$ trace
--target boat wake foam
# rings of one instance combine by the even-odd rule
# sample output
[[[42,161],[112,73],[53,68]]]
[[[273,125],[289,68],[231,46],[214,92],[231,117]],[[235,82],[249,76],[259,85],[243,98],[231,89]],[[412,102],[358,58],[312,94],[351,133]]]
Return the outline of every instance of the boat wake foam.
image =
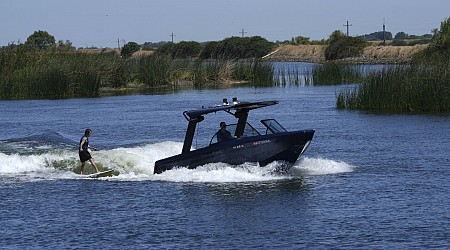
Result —
[[[291,170],[291,174],[306,175],[322,175],[337,174],[351,172],[355,169],[355,167],[345,162],[319,158],[310,158],[306,157],[296,163]]]
[[[214,163],[201,166],[195,169],[180,168],[171,170],[157,175],[153,175],[153,166],[157,160],[178,154],[182,148],[182,143],[170,141],[139,146],[118,148],[94,152],[93,157],[101,169],[115,169],[120,175],[104,178],[113,181],[158,181],[181,182],[260,182],[319,175],[325,175],[352,172],[355,167],[343,162],[326,159],[305,157],[295,163],[291,169],[284,169],[283,163],[275,162],[263,167],[253,163],[247,163],[236,166],[223,163]],[[53,150],[38,154],[0,153],[0,178],[18,178],[24,181],[30,181],[56,179],[73,179],[80,178],[78,174],[80,164],[76,150]],[[92,171],[91,167],[88,163],[85,170]]]

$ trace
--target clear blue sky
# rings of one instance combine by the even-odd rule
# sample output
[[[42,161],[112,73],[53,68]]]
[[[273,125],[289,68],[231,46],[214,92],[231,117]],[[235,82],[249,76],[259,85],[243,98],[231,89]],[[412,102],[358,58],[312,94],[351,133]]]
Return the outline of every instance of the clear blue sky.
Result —
[[[314,40],[326,39],[335,30],[347,31],[344,25],[348,19],[350,25],[350,35],[362,35],[382,30],[383,19],[385,19],[386,29],[394,35],[398,32],[403,31],[409,34],[419,35],[430,33],[432,29],[439,28],[441,21],[450,16],[450,0],[288,0],[146,0],[0,0],[0,45],[6,45],[10,42],[23,41],[36,30],[46,30],[58,40],[69,40],[77,47],[95,46],[100,47],[117,47],[118,38],[121,44],[132,41],[140,44],[147,42],[169,41],[171,32],[175,35],[174,41],[215,41],[234,36],[239,36],[243,28],[247,36],[261,36],[271,41],[286,40],[299,35],[309,37]]]

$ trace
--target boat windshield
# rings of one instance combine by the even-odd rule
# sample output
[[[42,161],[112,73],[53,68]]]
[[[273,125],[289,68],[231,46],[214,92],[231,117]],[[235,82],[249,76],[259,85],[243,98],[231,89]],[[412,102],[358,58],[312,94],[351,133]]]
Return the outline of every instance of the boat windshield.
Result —
[[[248,123],[246,123],[246,124],[243,135],[242,134],[241,138],[246,137],[257,136],[261,134]],[[226,128],[233,136],[236,130],[237,124],[228,124]],[[216,143],[218,143],[217,136],[218,130],[211,139],[210,141],[210,145]]]
[[[274,119],[268,119],[264,120],[261,120],[261,124],[262,122],[266,127],[266,134],[273,134],[283,132],[287,132],[287,130],[280,124]]]

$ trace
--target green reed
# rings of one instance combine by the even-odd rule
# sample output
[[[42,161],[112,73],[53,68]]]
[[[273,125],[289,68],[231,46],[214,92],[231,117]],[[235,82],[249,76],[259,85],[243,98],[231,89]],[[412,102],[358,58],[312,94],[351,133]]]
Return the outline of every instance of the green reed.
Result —
[[[39,53],[31,52],[21,55],[18,53],[10,53],[8,56],[3,50],[0,54],[0,65],[4,66],[0,72],[0,98],[7,99],[30,98],[61,98],[77,96],[93,96],[97,95],[101,83],[101,79],[108,79],[111,58],[104,55],[80,53]]]
[[[411,112],[450,112],[450,81],[449,64],[444,64],[438,62],[425,65],[423,64],[403,66],[393,66],[386,68],[382,71],[372,73],[366,76],[360,86],[353,89],[347,89],[340,92],[337,97],[337,108],[344,109],[373,110],[385,110]]]
[[[205,84],[218,84],[236,81],[240,81],[261,83],[263,82],[273,84],[273,72],[271,64],[265,62],[255,61],[218,60],[189,60],[171,59],[167,57],[157,56],[152,55],[143,57],[139,59],[139,80],[145,84],[150,86],[167,85],[176,85],[181,82],[191,82],[197,86]]]
[[[129,83],[142,83],[150,87],[183,84],[193,84],[197,86],[205,84],[218,84],[232,82],[251,82],[261,84],[273,84],[273,70],[270,63],[258,61],[216,60],[200,60],[174,59],[156,55],[138,57],[122,58],[116,52],[71,52],[67,53],[27,51],[20,46],[13,49],[8,48],[0,50],[0,99],[36,98],[65,98],[77,96],[98,96],[101,87],[121,88]]]
[[[296,85],[306,86],[313,85],[335,85],[361,82],[364,72],[363,68],[357,65],[333,63],[327,63],[323,64],[315,64],[311,67],[279,67],[276,74],[276,83],[283,86]]]
[[[275,70],[274,79],[275,85],[282,86],[307,86],[312,85],[312,81],[311,72],[304,68],[305,67],[298,68],[300,67],[284,67],[282,66]]]
[[[362,73],[359,67],[355,65],[335,63],[325,63],[327,64],[315,65],[312,69],[311,75],[312,77],[311,81],[313,85],[332,85],[353,83],[360,82],[362,78]]]

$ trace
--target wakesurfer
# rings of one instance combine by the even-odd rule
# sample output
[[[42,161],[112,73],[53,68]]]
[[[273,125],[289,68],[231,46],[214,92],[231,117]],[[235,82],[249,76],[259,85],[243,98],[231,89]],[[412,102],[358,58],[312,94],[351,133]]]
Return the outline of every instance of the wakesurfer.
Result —
[[[98,173],[99,171],[91,155],[88,150],[90,148],[95,149],[94,147],[90,146],[89,145],[89,138],[92,134],[92,130],[88,128],[88,129],[85,130],[84,136],[80,139],[79,150],[79,156],[81,163],[80,174],[83,174],[84,166],[85,168],[86,161],[89,161],[96,171]]]

